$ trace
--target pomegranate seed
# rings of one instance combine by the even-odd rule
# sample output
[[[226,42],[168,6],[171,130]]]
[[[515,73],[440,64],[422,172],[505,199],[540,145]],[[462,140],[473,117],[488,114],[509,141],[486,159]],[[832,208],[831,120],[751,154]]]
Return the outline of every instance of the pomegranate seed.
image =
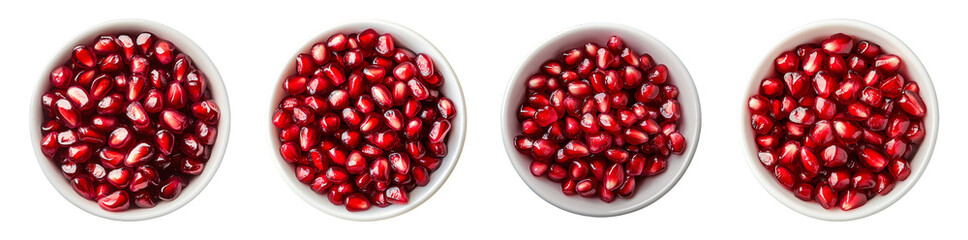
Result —
[[[89,69],[95,67],[97,59],[94,52],[91,48],[84,46],[78,46],[73,49],[72,54],[72,62],[76,65],[82,68]]]
[[[824,59],[826,58],[826,54],[825,54],[818,49],[812,49],[814,50],[807,51],[805,55],[801,57],[802,62],[802,66],[803,72],[807,75],[812,76],[822,69]]]
[[[793,72],[798,70],[800,62],[799,57],[791,51],[788,51],[783,53],[778,57],[774,61],[774,65],[775,69],[781,73]]]
[[[879,173],[876,177],[876,183],[873,190],[876,194],[885,195],[894,189],[894,179],[886,173]]]
[[[88,176],[84,175],[80,175],[75,177],[70,180],[70,183],[74,190],[82,197],[87,199],[91,199],[96,197],[95,187],[94,184],[97,184]]]
[[[908,90],[904,90],[901,95],[897,102],[898,106],[907,113],[913,116],[918,117],[924,117],[926,113],[927,109],[923,101],[918,94],[912,91]]]
[[[605,173],[603,181],[603,186],[610,191],[617,189],[620,185],[620,184],[624,182],[625,178],[625,171],[621,164],[613,164]]]
[[[825,209],[830,209],[834,207],[838,201],[837,197],[837,193],[829,186],[825,185],[821,185],[816,187],[816,194],[815,198],[820,205]]]
[[[647,162],[647,167],[644,173],[647,176],[653,176],[663,172],[667,169],[667,161],[665,158],[658,156],[654,156]]]
[[[878,69],[887,73],[894,73],[900,68],[901,64],[901,60],[898,56],[890,54],[884,54],[874,57],[873,67]]]
[[[371,205],[370,201],[363,194],[357,193],[353,193],[346,196],[345,203],[345,207],[347,211],[354,212],[364,211],[369,209]]]
[[[864,205],[868,199],[866,195],[856,191],[857,190],[848,190],[842,195],[844,196],[840,199],[841,204],[840,208],[845,211],[851,210]]]
[[[827,179],[832,189],[839,191],[845,190],[849,188],[851,183],[850,174],[845,171],[836,171],[831,173]]]
[[[409,199],[407,192],[402,189],[398,187],[389,187],[384,193],[388,202],[395,204],[404,204],[408,203],[408,199]]]
[[[859,158],[865,165],[869,167],[875,172],[879,172],[887,166],[888,160],[881,155],[878,151],[873,148],[865,147],[861,147],[858,153]]]
[[[54,88],[60,88],[62,89],[68,87],[73,77],[71,69],[65,66],[60,66],[55,68],[55,69],[51,71],[49,79],[51,84]]]
[[[828,98],[835,90],[836,86],[836,82],[835,77],[828,72],[821,69],[812,79],[813,84],[813,88],[818,97]]]
[[[796,180],[794,176],[793,177],[793,172],[788,169],[788,168],[781,166],[776,166],[775,170],[774,171],[774,176],[781,185],[787,188],[792,188]]]
[[[810,184],[804,183],[800,183],[796,185],[796,186],[793,190],[795,196],[804,201],[809,201],[813,199],[813,195],[814,189]]]
[[[847,35],[840,33],[838,33],[823,41],[821,45],[822,45],[823,50],[829,54],[843,55],[844,54],[850,53],[854,45],[853,38]]]
[[[861,190],[866,189],[870,189],[874,187],[876,183],[875,180],[875,176],[870,172],[865,170],[861,170],[856,172],[851,179],[851,184],[853,189]]]
[[[904,181],[911,174],[911,170],[908,162],[902,159],[898,158],[890,162],[889,171],[892,176],[899,181]]]
[[[594,180],[590,179],[584,179],[580,181],[578,181],[575,185],[575,191],[580,195],[583,197],[590,197],[595,195],[596,191],[596,184]]]
[[[766,95],[764,96],[774,97],[778,96],[783,93],[784,87],[783,83],[779,79],[774,77],[764,79],[761,83],[760,88],[761,94]]]
[[[98,199],[98,204],[102,209],[115,212],[127,210],[129,207],[129,196],[127,191],[122,190],[118,190],[106,196],[102,197]]]

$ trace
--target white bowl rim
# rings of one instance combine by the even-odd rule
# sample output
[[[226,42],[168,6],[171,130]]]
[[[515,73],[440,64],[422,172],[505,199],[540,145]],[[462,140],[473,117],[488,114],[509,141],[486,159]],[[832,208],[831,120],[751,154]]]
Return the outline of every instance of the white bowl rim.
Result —
[[[751,75],[747,92],[743,96],[743,102],[740,112],[743,140],[746,154],[746,161],[751,171],[762,187],[776,199],[792,210],[813,218],[829,221],[848,221],[863,218],[877,213],[885,209],[903,197],[915,184],[923,174],[934,150],[938,133],[939,109],[935,89],[926,69],[915,53],[898,38],[887,31],[870,23],[852,19],[837,18],[816,21],[795,29],[779,40],[764,52],[764,56],[754,66],[758,66]],[[868,201],[864,206],[844,212],[837,207],[828,210],[822,208],[813,201],[807,202],[794,197],[791,191],[781,187],[761,164],[756,155],[757,151],[749,125],[748,99],[756,90],[764,76],[762,72],[772,69],[774,60],[777,55],[792,48],[780,48],[784,45],[808,43],[800,38],[812,31],[824,33],[829,32],[826,36],[814,36],[818,38],[825,38],[833,34],[840,32],[854,36],[858,34],[869,34],[876,38],[883,38],[875,42],[883,49],[890,49],[894,50],[884,52],[901,56],[904,62],[902,69],[908,79],[918,83],[921,95],[928,109],[928,113],[923,120],[926,130],[926,135],[911,163],[912,173],[906,180],[895,183],[895,188],[886,196],[878,196]]]
[[[571,213],[591,217],[610,217],[622,215],[637,211],[653,203],[661,198],[675,186],[685,173],[692,161],[698,146],[702,123],[701,118],[701,109],[699,95],[692,77],[680,58],[666,45],[656,38],[641,30],[627,25],[605,22],[593,22],[576,25],[559,32],[544,40],[522,60],[514,74],[508,81],[501,110],[499,123],[501,127],[505,150],[511,164],[523,182],[539,197],[553,206]],[[521,96],[511,96],[512,92],[516,88],[522,87],[519,80],[533,74],[534,70],[525,67],[532,61],[543,61],[547,59],[535,59],[543,49],[551,47],[552,41],[561,40],[572,35],[598,29],[612,30],[616,34],[622,34],[627,46],[633,38],[654,46],[655,49],[645,49],[655,58],[658,52],[667,53],[668,61],[656,61],[669,67],[670,71],[670,80],[675,82],[680,91],[679,100],[681,105],[688,101],[695,102],[695,107],[689,109],[682,107],[683,114],[695,119],[695,124],[686,126],[686,122],[680,121],[680,128],[695,128],[693,134],[685,134],[688,142],[686,151],[681,155],[670,155],[670,161],[675,156],[682,161],[682,166],[675,172],[667,171],[661,174],[672,174],[671,178],[654,194],[637,200],[639,193],[629,199],[616,199],[616,201],[640,201],[623,208],[611,209],[605,208],[587,209],[564,202],[571,198],[587,200],[600,201],[596,198],[583,198],[576,196],[566,196],[557,191],[558,196],[550,195],[555,193],[544,193],[535,186],[539,184],[547,184],[560,185],[547,179],[534,177],[526,166],[520,168],[516,161],[522,161],[522,156],[513,145],[515,135],[511,133],[512,129],[504,123],[509,118],[516,118],[516,114],[511,114],[511,110],[516,111],[517,106],[511,106],[512,100]],[[639,185],[637,192],[642,191],[643,186]],[[604,37],[595,41],[603,41]],[[616,204],[599,202],[603,204]]]
[[[343,205],[333,205],[324,195],[316,193],[310,190],[309,186],[296,180],[292,172],[294,167],[284,161],[277,152],[281,144],[278,140],[275,128],[269,120],[267,132],[272,147],[278,172],[293,192],[301,198],[308,204],[325,213],[345,220],[362,221],[374,221],[387,219],[401,215],[415,209],[431,198],[444,184],[452,173],[461,155],[466,136],[467,117],[466,112],[466,103],[462,89],[456,73],[442,53],[428,40],[418,33],[400,24],[380,19],[358,19],[330,25],[301,45],[297,51],[284,61],[284,67],[276,84],[273,88],[273,93],[268,105],[269,111],[266,119],[271,119],[277,104],[283,97],[281,88],[281,84],[293,71],[294,64],[292,60],[300,54],[306,52],[315,43],[324,41],[335,33],[349,33],[340,30],[351,28],[357,33],[371,27],[381,33],[392,33],[397,46],[409,48],[416,53],[423,53],[429,55],[434,61],[435,68],[446,81],[441,90],[447,89],[449,85],[454,87],[453,92],[446,94],[458,108],[457,114],[451,121],[452,126],[448,140],[448,155],[443,158],[441,166],[433,172],[430,183],[426,186],[418,187],[410,192],[410,198],[408,203],[404,205],[392,205],[384,208],[372,207],[368,210],[359,212],[348,212]],[[416,40],[416,43],[403,44],[404,39]],[[412,46],[426,44],[419,52]],[[419,197],[415,197],[417,192],[422,193]],[[379,30],[386,27],[387,31]]]
[[[35,156],[46,177],[59,194],[83,211],[107,219],[122,221],[136,221],[150,219],[166,215],[182,207],[199,195],[213,178],[219,167],[228,144],[231,118],[227,91],[219,72],[210,58],[195,42],[180,32],[166,25],[148,20],[131,18],[112,20],[95,25],[85,30],[63,45],[62,49],[56,53],[42,74],[32,99],[40,99],[49,85],[49,70],[61,65],[68,59],[71,51],[76,44],[91,42],[99,35],[106,32],[133,31],[148,31],[174,43],[177,48],[190,56],[194,65],[205,74],[214,100],[219,104],[220,114],[217,141],[201,175],[194,177],[174,201],[158,201],[153,208],[134,208],[119,212],[112,212],[101,209],[96,201],[82,198],[75,192],[57,166],[42,153],[38,144],[41,137],[40,129],[42,111],[39,105],[32,103],[27,106],[29,110],[29,129]]]

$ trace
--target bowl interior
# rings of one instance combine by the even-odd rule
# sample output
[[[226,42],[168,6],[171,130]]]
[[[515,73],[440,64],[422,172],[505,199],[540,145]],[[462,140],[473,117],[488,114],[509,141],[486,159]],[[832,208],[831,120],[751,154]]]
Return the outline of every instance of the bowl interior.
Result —
[[[816,22],[800,28],[781,40],[766,54],[757,67],[748,86],[741,111],[744,142],[748,155],[747,160],[754,175],[768,192],[781,202],[792,209],[805,215],[819,219],[841,221],[861,218],[871,215],[888,207],[909,191],[921,176],[932,154],[937,136],[938,122],[938,106],[934,87],[925,69],[915,54],[899,39],[882,29],[870,24],[852,20],[836,19]],[[773,74],[773,60],[783,52],[805,43],[818,43],[836,33],[843,33],[851,35],[860,40],[868,40],[880,45],[882,52],[897,55],[902,58],[902,65],[899,71],[909,80],[917,82],[920,87],[920,93],[929,111],[923,120],[927,133],[915,157],[910,161],[912,172],[908,179],[896,183],[894,190],[885,196],[878,196],[868,201],[864,206],[848,211],[843,211],[838,208],[824,209],[814,201],[806,202],[795,197],[790,190],[786,189],[776,182],[770,171],[763,167],[756,156],[758,151],[753,141],[753,133],[749,125],[749,112],[745,105],[749,97],[757,93],[760,81]]]
[[[120,212],[112,212],[101,209],[95,201],[82,198],[76,193],[70,185],[68,179],[64,177],[58,165],[44,156],[37,144],[32,144],[41,168],[51,183],[59,193],[72,203],[87,212],[105,218],[117,220],[140,220],[153,218],[167,214],[185,205],[201,192],[214,175],[220,164],[228,141],[230,117],[230,112],[226,90],[218,71],[208,56],[192,41],[188,37],[169,27],[158,23],[144,20],[119,20],[100,24],[86,31],[67,43],[53,58],[45,72],[70,60],[70,54],[73,47],[82,44],[91,44],[99,35],[110,34],[151,32],[162,38],[169,40],[179,49],[190,56],[195,66],[203,72],[207,78],[213,98],[219,106],[221,113],[216,144],[202,174],[191,180],[179,197],[172,201],[159,201],[154,208],[135,208]],[[43,112],[41,106],[30,104],[30,131],[32,142],[39,143],[41,138],[40,124],[43,118]],[[41,74],[34,99],[38,99],[50,87],[48,71]]]
[[[560,33],[538,46],[523,62],[508,84],[502,114],[502,126],[505,148],[512,164],[524,182],[539,196],[553,205],[567,211],[582,215],[603,217],[620,215],[640,209],[657,200],[672,188],[685,172],[694,154],[700,134],[701,120],[699,98],[692,79],[684,65],[672,51],[655,38],[643,32],[626,26],[611,24],[584,24]],[[557,59],[563,52],[573,48],[579,48],[588,42],[595,42],[604,47],[606,39],[615,34],[622,38],[627,46],[640,53],[645,52],[650,54],[657,63],[668,65],[670,73],[668,81],[674,83],[680,90],[679,100],[682,112],[679,131],[685,136],[688,142],[686,151],[681,155],[671,155],[668,159],[668,169],[663,173],[649,178],[637,184],[635,193],[631,199],[618,198],[613,203],[605,203],[597,198],[586,198],[564,195],[559,184],[544,178],[534,177],[530,172],[529,167],[531,160],[528,155],[518,152],[513,144],[513,138],[522,132],[517,115],[518,107],[525,101],[526,88],[524,82],[527,78],[539,70],[541,64],[550,59]]]
[[[302,198],[312,206],[331,215],[350,220],[367,221],[385,219],[402,214],[415,208],[431,197],[443,184],[452,172],[461,153],[465,135],[466,123],[466,109],[462,91],[456,75],[450,65],[444,57],[431,43],[415,32],[403,26],[383,21],[369,20],[342,24],[321,33],[302,46],[292,57],[286,60],[287,63],[275,87],[274,93],[269,106],[269,112],[270,119],[279,102],[287,95],[281,86],[283,81],[289,76],[295,73],[295,64],[293,60],[298,54],[308,52],[314,43],[326,41],[331,35],[338,33],[358,33],[369,28],[376,30],[380,34],[389,33],[393,35],[397,47],[405,47],[416,53],[423,53],[428,55],[434,60],[435,70],[441,74],[445,82],[441,87],[441,93],[452,100],[457,108],[457,115],[451,120],[452,128],[447,142],[448,152],[439,169],[431,174],[431,179],[427,186],[417,188],[410,192],[409,204],[400,205],[394,204],[384,208],[372,207],[368,211],[356,212],[348,212],[343,205],[338,206],[331,203],[324,194],[319,194],[312,191],[309,186],[298,181],[294,175],[294,166],[285,162],[277,152],[281,144],[278,139],[278,130],[269,122],[268,126],[270,138],[280,171],[288,185]]]

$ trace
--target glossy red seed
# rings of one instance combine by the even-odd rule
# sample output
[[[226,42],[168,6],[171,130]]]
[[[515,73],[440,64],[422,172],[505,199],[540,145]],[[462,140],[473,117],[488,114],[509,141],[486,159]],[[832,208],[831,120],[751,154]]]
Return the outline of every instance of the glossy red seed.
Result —
[[[129,201],[130,201],[129,196],[127,191],[123,190],[118,190],[106,196],[102,197],[98,199],[98,205],[103,209],[109,211],[115,212],[127,210],[130,206]]]
[[[797,71],[799,67],[800,61],[798,56],[794,53],[790,51],[782,53],[774,60],[774,65],[775,69],[781,73]]]
[[[830,209],[834,207],[838,201],[837,193],[828,185],[819,185],[816,189],[816,194],[815,198],[820,205],[825,209]]]
[[[774,176],[779,183],[786,188],[792,188],[796,180],[793,174],[795,174],[787,168],[782,166],[776,166],[774,170]]]
[[[868,199],[866,195],[860,192],[853,190],[847,190],[841,198],[840,203],[841,203],[840,208],[845,211],[848,211],[862,206],[866,203]]]
[[[840,191],[845,190],[849,188],[851,184],[850,174],[845,170],[838,170],[830,173],[827,179],[828,183],[829,183],[831,188],[835,190]]]
[[[868,167],[872,169],[875,172],[879,172],[885,168],[889,163],[887,159],[880,153],[876,149],[868,147],[860,147],[858,154],[858,159]]]
[[[825,40],[821,44],[823,50],[829,54],[843,55],[844,54],[850,53],[853,48],[854,44],[854,39],[850,36],[840,33],[833,35]]]

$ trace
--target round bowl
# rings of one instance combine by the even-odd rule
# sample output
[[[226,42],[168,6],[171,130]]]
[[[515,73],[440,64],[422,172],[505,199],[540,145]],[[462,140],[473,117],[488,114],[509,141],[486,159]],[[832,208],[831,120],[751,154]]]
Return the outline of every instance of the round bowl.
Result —
[[[358,33],[371,27],[379,33],[388,33],[392,34],[397,47],[405,47],[416,53],[423,53],[428,55],[433,59],[435,69],[443,77],[445,82],[441,87],[441,93],[453,101],[457,109],[457,115],[451,120],[452,128],[447,142],[448,154],[443,159],[440,168],[433,172],[429,184],[423,187],[418,187],[409,193],[409,203],[401,205],[395,204],[383,208],[373,207],[365,211],[357,212],[348,212],[342,204],[338,206],[331,203],[326,196],[312,191],[309,186],[298,181],[294,175],[295,167],[284,161],[278,153],[281,145],[278,139],[278,130],[272,125],[271,121],[267,122],[269,138],[275,154],[278,169],[287,184],[294,192],[310,205],[326,213],[343,219],[359,221],[370,221],[386,219],[403,214],[417,207],[427,200],[442,186],[454,169],[461,153],[466,133],[466,111],[464,96],[457,76],[444,56],[427,40],[417,33],[403,26],[389,22],[377,20],[362,20],[337,25],[324,31],[301,46],[290,58],[286,59],[286,64],[278,80],[272,97],[268,106],[269,110],[266,119],[270,119],[276,109],[277,104],[287,95],[281,85],[287,77],[295,73],[295,58],[301,53],[309,52],[311,47],[316,43],[325,41],[332,35],[338,33]]]
[[[845,19],[832,19],[812,23],[795,30],[775,44],[765,55],[751,76],[741,109],[743,136],[748,164],[755,177],[768,193],[788,207],[802,214],[819,219],[833,221],[842,221],[858,219],[874,214],[886,208],[898,200],[911,189],[921,176],[927,166],[936,143],[939,116],[937,98],[934,87],[926,70],[916,55],[899,39],[879,27],[860,21]],[[885,196],[878,196],[867,201],[865,205],[849,211],[843,211],[839,208],[825,209],[813,201],[807,202],[795,197],[792,192],[777,183],[772,174],[758,160],[753,131],[750,127],[749,111],[746,106],[748,98],[758,92],[759,83],[773,72],[773,60],[783,52],[794,48],[803,43],[817,43],[836,33],[843,33],[859,39],[872,41],[880,46],[883,52],[898,55],[903,61],[899,72],[904,74],[906,79],[914,81],[920,86],[920,94],[926,105],[928,110],[923,122],[927,131],[918,151],[910,163],[912,173],[905,181],[897,182],[894,189]]]
[[[199,46],[184,35],[174,29],[159,23],[140,19],[128,19],[107,22],[95,26],[85,31],[71,41],[67,42],[52,60],[39,79],[34,97],[29,106],[29,130],[34,152],[41,168],[50,182],[59,193],[70,202],[86,212],[108,219],[128,221],[144,220],[161,216],[172,212],[188,203],[200,193],[215,175],[224,154],[228,142],[230,126],[230,111],[227,93],[223,82],[218,71],[212,61]],[[49,71],[69,60],[71,51],[74,46],[81,44],[90,44],[99,36],[103,34],[138,33],[147,31],[153,33],[160,37],[171,41],[180,50],[191,57],[196,67],[205,74],[214,100],[218,105],[221,112],[216,142],[203,172],[190,181],[178,198],[172,201],[159,201],[155,207],[149,208],[134,208],[119,212],[112,212],[104,210],[98,206],[97,202],[80,197],[73,189],[68,180],[62,174],[59,166],[42,154],[39,144],[42,137],[40,127],[43,116],[43,111],[38,103],[40,98],[50,86],[49,79]]]
[[[507,85],[501,113],[501,125],[505,149],[512,165],[520,177],[533,192],[549,203],[561,209],[580,215],[599,217],[617,216],[638,210],[658,200],[674,186],[686,171],[693,157],[700,136],[701,116],[699,97],[691,76],[684,65],[672,51],[657,39],[646,33],[628,26],[606,23],[592,23],[577,26],[559,33],[537,46],[533,52],[526,57]],[[539,70],[540,65],[549,59],[558,58],[561,53],[570,49],[583,46],[586,42],[595,42],[604,47],[605,42],[612,34],[621,37],[627,46],[639,52],[647,52],[653,57],[656,63],[667,65],[670,73],[667,81],[674,83],[679,89],[679,100],[682,112],[679,126],[679,130],[687,140],[686,149],[682,155],[669,155],[668,160],[668,169],[663,173],[651,177],[636,186],[636,193],[629,199],[619,198],[608,204],[596,198],[585,198],[577,196],[567,196],[562,193],[560,184],[547,179],[533,176],[530,171],[530,159],[528,155],[520,153],[514,146],[513,138],[522,132],[517,116],[518,107],[525,101],[526,86],[525,82],[528,77]]]

